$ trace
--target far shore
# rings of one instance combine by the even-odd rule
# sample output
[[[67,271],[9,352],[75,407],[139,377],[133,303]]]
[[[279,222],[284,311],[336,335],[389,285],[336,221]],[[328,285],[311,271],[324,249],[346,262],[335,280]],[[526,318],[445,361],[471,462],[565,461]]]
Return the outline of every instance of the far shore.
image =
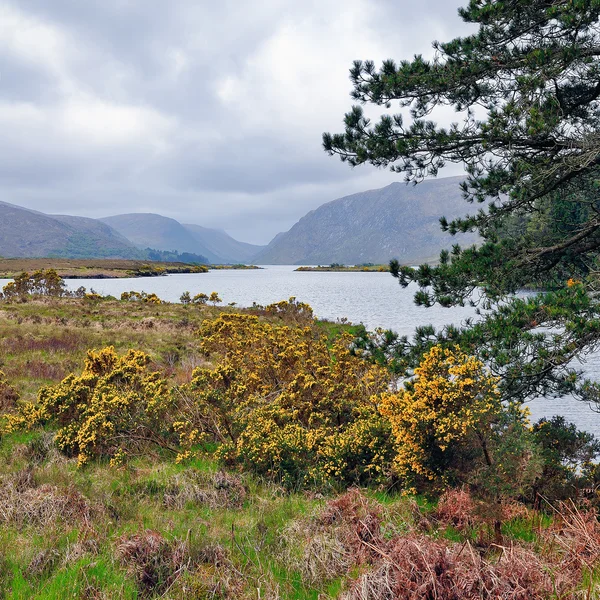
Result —
[[[376,265],[372,264],[356,265],[350,265],[352,266],[332,264],[328,266],[301,266],[295,269],[295,271],[304,272],[389,272],[389,265]]]

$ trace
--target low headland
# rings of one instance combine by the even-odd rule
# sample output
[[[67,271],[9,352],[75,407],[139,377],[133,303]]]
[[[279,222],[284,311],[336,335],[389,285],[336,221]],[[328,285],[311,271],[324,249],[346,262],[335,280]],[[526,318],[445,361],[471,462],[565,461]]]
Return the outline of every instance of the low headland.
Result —
[[[358,265],[346,265],[335,263],[333,263],[328,266],[301,266],[295,269],[295,271],[304,272],[389,272],[389,265],[367,263]]]
[[[216,270],[229,269],[260,269],[256,266],[240,264],[228,265],[208,265],[177,262],[166,262],[118,259],[76,259],[54,258],[0,258],[0,278],[12,279],[23,272],[32,272],[53,269],[62,279],[93,279],[149,277],[182,273],[205,273],[212,269]]]

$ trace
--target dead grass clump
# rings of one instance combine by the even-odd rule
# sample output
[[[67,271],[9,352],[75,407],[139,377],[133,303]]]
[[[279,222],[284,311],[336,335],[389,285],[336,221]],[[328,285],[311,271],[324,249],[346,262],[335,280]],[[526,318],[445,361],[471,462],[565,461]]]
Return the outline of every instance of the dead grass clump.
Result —
[[[355,558],[357,564],[370,560],[373,555],[373,549],[382,542],[381,535],[381,515],[382,511],[379,505],[368,500],[359,490],[354,488],[350,490],[338,498],[329,502],[317,520],[322,527],[334,524],[342,524],[344,528],[348,530],[344,540],[344,544]]]
[[[501,512],[503,521],[508,521],[514,519],[526,519],[531,518],[532,513],[529,508],[525,505],[519,502],[506,500],[501,505]]]
[[[80,351],[85,350],[89,344],[88,338],[72,330],[64,330],[60,335],[56,335],[49,337],[36,337],[32,335],[17,335],[6,338],[2,341],[2,345],[6,352],[10,354],[21,354],[31,352],[37,352],[60,353],[70,354]]]
[[[23,446],[22,455],[30,465],[37,466],[48,460],[52,462],[63,461],[64,457],[58,450],[54,442],[55,434],[51,432],[44,432],[31,440]]]
[[[306,582],[316,585],[343,575],[353,566],[373,561],[374,556],[378,556],[377,548],[382,544],[380,506],[368,500],[358,489],[352,489],[338,498],[328,502],[320,512],[307,519],[297,520],[289,524],[281,534],[284,540],[284,560],[287,567],[299,571]]]
[[[475,512],[476,506],[474,501],[469,492],[463,489],[450,489],[443,493],[439,500],[434,516],[441,522],[447,525],[451,525],[462,531],[471,527],[475,522]]]
[[[189,565],[187,543],[179,540],[168,541],[160,533],[150,530],[146,530],[141,533],[122,537],[118,540],[116,551],[121,562],[136,580],[141,593],[147,595],[164,592]]]
[[[596,510],[586,510],[578,508],[574,503],[560,502],[556,509],[552,525],[543,533],[549,552],[556,552],[560,558],[562,571],[573,570],[577,571],[582,569],[593,570],[600,561],[600,525]]]
[[[200,564],[191,576],[180,579],[171,591],[173,598],[202,598],[224,600],[240,600],[244,598],[257,598],[257,590],[251,595],[245,593],[246,579],[236,570],[223,566],[217,566],[209,564]],[[259,598],[266,600],[266,596],[261,594]]]
[[[247,496],[247,490],[240,477],[223,471],[219,471],[213,474],[194,471],[187,471],[173,477],[163,499],[165,506],[170,509],[182,509],[188,504],[201,504],[212,509],[225,508],[238,508],[242,506]]]
[[[34,358],[33,359],[27,360],[22,367],[22,371],[27,373],[29,378],[37,380],[44,380],[59,381],[65,378],[68,372],[68,365],[63,361],[56,363],[51,363],[46,360]]]
[[[62,490],[55,486],[47,484],[36,486],[30,471],[23,471],[17,474],[0,479],[0,522],[8,523],[21,527],[26,525],[43,526],[62,520],[68,523],[90,522],[92,509],[86,498],[73,488]]]
[[[15,388],[10,385],[6,379],[4,373],[0,370],[0,413],[12,411],[15,408],[19,395]]]
[[[346,600],[420,600],[424,598],[443,600],[478,600],[485,598],[492,600],[546,600],[557,597],[573,597],[568,595],[574,590],[579,581],[561,573],[552,573],[548,565],[530,550],[521,547],[503,548],[500,556],[493,560],[485,560],[467,541],[463,544],[452,544],[422,536],[407,536],[398,539],[390,546],[381,549],[381,559],[375,568],[359,577],[340,598]]]
[[[29,563],[26,570],[26,575],[36,577],[47,575],[56,567],[60,558],[60,554],[56,549],[50,548],[39,551],[35,554]]]

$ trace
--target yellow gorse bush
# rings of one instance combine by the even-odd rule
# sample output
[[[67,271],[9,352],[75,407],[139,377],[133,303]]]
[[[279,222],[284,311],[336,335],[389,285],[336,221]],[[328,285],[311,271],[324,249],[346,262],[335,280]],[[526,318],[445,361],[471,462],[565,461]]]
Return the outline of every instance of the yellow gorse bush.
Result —
[[[485,442],[488,437],[491,424],[498,419],[503,410],[496,378],[489,374],[481,361],[464,353],[458,348],[450,349],[434,346],[424,357],[407,389],[395,394],[386,393],[382,396],[381,411],[390,420],[395,444],[394,468],[399,476],[410,479],[415,474],[429,480],[434,480],[442,474],[457,447],[473,443],[486,452]]]
[[[220,453],[224,458],[290,485],[326,480],[345,482],[358,482],[382,476],[386,459],[390,457],[389,428],[379,413],[375,398],[388,387],[389,376],[386,371],[353,355],[350,349],[352,336],[340,336],[331,347],[325,338],[311,327],[291,327],[264,322],[254,315],[225,314],[212,321],[204,322],[201,332],[201,350],[217,363],[212,369],[197,369],[188,392],[188,418],[174,424],[187,451],[200,441],[214,438],[222,442]]]
[[[79,466],[93,458],[102,457],[110,458],[113,464],[119,464],[129,452],[150,444],[168,446],[172,419],[170,412],[173,406],[172,396],[165,382],[158,373],[149,371],[149,356],[142,352],[131,350],[124,356],[119,356],[112,346],[99,351],[89,351],[82,374],[78,376],[70,374],[60,384],[42,388],[39,393],[37,405],[23,404],[17,415],[8,415],[6,427],[8,431],[48,424],[57,425],[56,442],[59,448],[68,454],[77,456]]]

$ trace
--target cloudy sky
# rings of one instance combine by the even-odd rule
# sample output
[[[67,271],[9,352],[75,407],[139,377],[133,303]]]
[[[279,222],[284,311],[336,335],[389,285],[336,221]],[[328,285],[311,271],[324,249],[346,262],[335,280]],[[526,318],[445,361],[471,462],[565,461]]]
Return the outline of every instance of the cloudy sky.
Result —
[[[277,232],[286,230],[308,211],[331,199],[398,181],[398,175],[366,167],[352,170],[321,150],[321,132],[341,130],[342,117],[351,105],[348,70],[354,59],[410,58],[415,53],[430,54],[430,41],[449,38],[466,31],[455,10],[464,2],[449,0],[169,0],[0,0],[0,200],[48,212],[98,217],[127,212],[156,212],[185,222],[223,228],[240,240],[266,244]]]

